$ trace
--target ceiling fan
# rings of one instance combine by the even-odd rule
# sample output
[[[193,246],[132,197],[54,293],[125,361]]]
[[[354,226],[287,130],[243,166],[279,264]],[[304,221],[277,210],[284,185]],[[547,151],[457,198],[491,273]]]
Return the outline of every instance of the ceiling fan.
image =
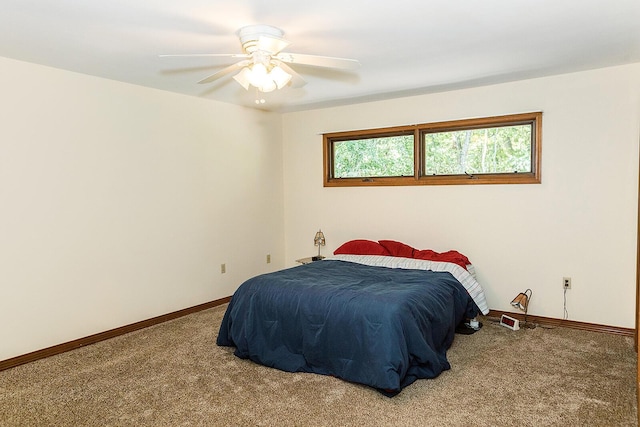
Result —
[[[222,57],[241,58],[243,59],[199,81],[199,84],[209,83],[221,78],[235,71],[239,71],[233,78],[247,90],[252,86],[263,92],[270,92],[276,89],[280,89],[291,83],[292,87],[301,87],[306,83],[302,77],[287,64],[293,65],[297,64],[318,67],[344,69],[350,70],[358,68],[360,64],[357,60],[313,55],[281,52],[291,43],[283,38],[284,32],[276,27],[265,25],[250,25],[239,29],[237,33],[244,53],[230,54],[217,54],[213,53],[160,55],[160,57]]]

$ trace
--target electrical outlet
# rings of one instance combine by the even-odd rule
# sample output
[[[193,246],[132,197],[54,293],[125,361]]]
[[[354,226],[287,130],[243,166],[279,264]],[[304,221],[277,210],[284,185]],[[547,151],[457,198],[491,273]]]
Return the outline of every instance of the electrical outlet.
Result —
[[[266,263],[271,263],[271,256],[272,255],[268,254],[266,256]]]
[[[571,278],[569,277],[563,277],[563,289],[571,289]]]
[[[222,263],[224,264],[221,264],[221,273],[224,274],[226,273],[226,264]]]

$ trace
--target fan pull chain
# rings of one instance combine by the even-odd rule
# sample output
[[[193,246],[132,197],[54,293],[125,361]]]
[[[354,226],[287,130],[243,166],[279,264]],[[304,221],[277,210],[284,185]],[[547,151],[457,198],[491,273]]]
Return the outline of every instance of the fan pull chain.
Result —
[[[266,100],[265,99],[260,97],[260,92],[257,87],[255,91],[256,92],[256,96],[255,103],[256,105],[265,104],[266,102]]]

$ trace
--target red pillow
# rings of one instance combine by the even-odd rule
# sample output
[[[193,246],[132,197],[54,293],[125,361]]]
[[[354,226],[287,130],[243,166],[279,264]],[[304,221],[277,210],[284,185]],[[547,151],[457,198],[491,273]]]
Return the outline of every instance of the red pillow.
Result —
[[[470,260],[464,255],[459,252],[454,250],[450,250],[450,251],[442,253],[441,252],[441,256],[454,260],[458,260],[463,263],[466,265],[464,266],[471,264]],[[451,261],[454,262],[456,261]]]
[[[381,245],[377,242],[363,239],[357,239],[346,242],[334,251],[334,255],[342,254],[363,255],[390,255],[388,251]]]
[[[438,258],[439,254],[440,253],[434,252],[436,251],[426,249],[428,250],[415,250],[413,256],[414,259],[430,260],[434,261]]]
[[[415,249],[412,247],[403,243],[391,240],[380,240],[379,243],[389,252],[391,256],[401,257],[412,258]]]
[[[415,250],[412,258],[432,261],[447,262],[454,263],[466,269],[467,265],[471,264],[468,258],[460,253],[452,250],[447,252],[441,253],[436,252],[431,250]]]

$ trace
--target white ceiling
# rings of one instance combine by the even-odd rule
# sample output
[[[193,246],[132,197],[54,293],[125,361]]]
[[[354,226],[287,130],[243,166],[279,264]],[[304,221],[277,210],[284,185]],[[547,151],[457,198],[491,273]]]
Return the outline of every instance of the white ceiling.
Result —
[[[247,24],[266,24],[282,28],[291,45],[283,51],[358,59],[362,68],[349,72],[302,66],[293,67],[309,83],[301,88],[287,88],[261,96],[267,100],[261,108],[277,111],[292,111],[324,106],[410,95],[603,67],[640,61],[640,0],[395,0],[382,3],[369,0],[326,0],[322,1],[278,0],[0,0],[0,56],[228,103],[255,107],[256,92],[245,90],[229,76],[208,85],[197,85],[197,81],[230,64],[227,58],[159,58],[158,54],[211,53],[241,53],[236,31]]]

